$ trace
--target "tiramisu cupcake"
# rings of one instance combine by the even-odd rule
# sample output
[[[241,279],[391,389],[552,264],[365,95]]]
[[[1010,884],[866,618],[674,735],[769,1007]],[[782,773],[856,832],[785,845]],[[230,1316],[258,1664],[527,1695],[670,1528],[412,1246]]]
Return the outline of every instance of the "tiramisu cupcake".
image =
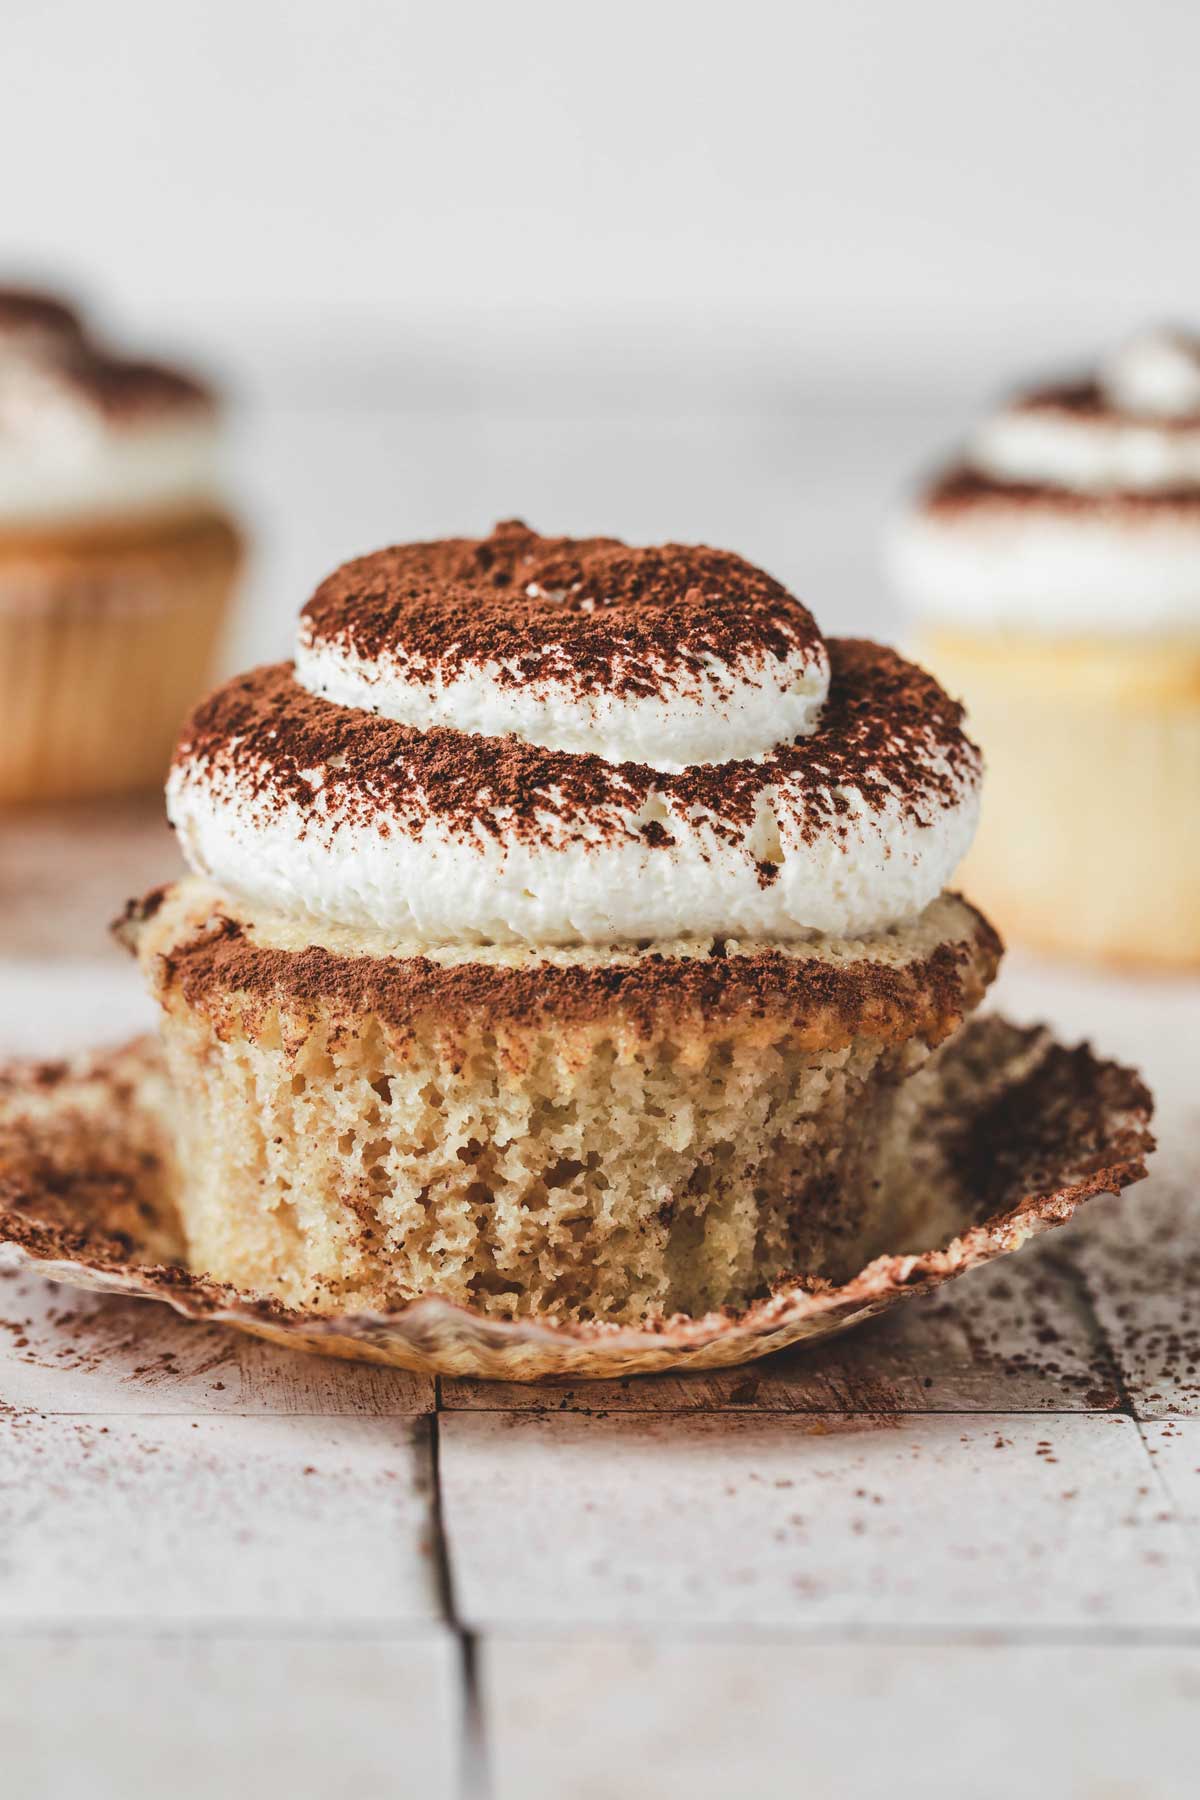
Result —
[[[151,785],[163,776],[182,717],[206,682],[239,560],[238,532],[221,504],[217,476],[218,418],[210,391],[177,370],[115,356],[91,338],[74,311],[49,296],[0,288],[0,749],[0,803],[112,792]]]
[[[1091,378],[1037,388],[1013,400],[979,428],[963,457],[920,494],[894,537],[892,566],[916,618],[918,653],[967,704],[989,764],[988,801],[966,878],[1004,928],[1051,949],[1148,964],[1200,965],[1200,365],[1200,341],[1160,331],[1128,343]]]
[[[184,730],[168,783],[169,809],[194,875],[131,906],[125,928],[157,996],[177,1107],[183,1216],[193,1268],[308,1309],[383,1309],[432,1292],[494,1315],[632,1322],[747,1303],[786,1272],[837,1279],[883,1248],[903,1248],[906,1225],[873,1173],[880,1145],[906,1108],[905,1081],[977,1004],[998,963],[999,941],[974,908],[945,888],[975,829],[981,765],[955,706],[926,674],[874,643],[824,639],[807,609],[763,572],[723,550],[551,539],[509,523],[486,538],[397,547],[345,565],[321,586],[303,612],[294,663],[256,669],[203,701]]]

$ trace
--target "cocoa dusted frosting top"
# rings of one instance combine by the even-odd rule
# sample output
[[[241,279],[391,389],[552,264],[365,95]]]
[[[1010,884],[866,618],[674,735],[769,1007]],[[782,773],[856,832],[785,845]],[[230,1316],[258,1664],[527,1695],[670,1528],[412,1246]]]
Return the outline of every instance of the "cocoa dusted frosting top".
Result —
[[[180,369],[118,352],[98,338],[73,306],[53,295],[19,288],[0,288],[0,528],[97,521],[211,504],[217,496],[216,462],[217,408],[211,388]]]
[[[81,342],[83,337],[82,321],[74,308],[56,296],[32,289],[0,286],[0,347],[23,341],[27,342],[41,340],[43,344]]]
[[[226,685],[198,708],[182,737],[168,788],[170,810],[192,865],[250,903],[431,941],[626,942],[711,933],[789,939],[820,931],[851,935],[912,917],[938,893],[965,850],[976,820],[980,766],[955,706],[933,680],[890,651],[857,640],[824,640],[810,612],[769,576],[726,551],[671,545],[638,551],[611,539],[545,539],[511,521],[487,538],[398,547],[348,564],[322,584],[302,616],[295,664],[259,669]]]
[[[665,771],[759,753],[797,732],[809,730],[828,684],[828,661],[821,634],[809,611],[768,575],[728,551],[677,545],[635,550],[613,539],[543,539],[517,520],[498,525],[488,538],[399,546],[348,563],[323,583],[300,617],[296,677],[309,691],[425,729],[437,725],[625,762],[643,760]]]
[[[1067,633],[1190,630],[1200,615],[1200,337],[1176,330],[1155,330],[1120,345],[1090,374],[1032,387],[1005,402],[977,423],[962,455],[923,489],[898,523],[890,547],[897,586],[916,612],[952,626],[1017,627]]]
[[[19,288],[0,288],[0,362],[22,360],[29,372],[92,405],[108,417],[130,419],[154,412],[212,412],[217,404],[212,389],[192,375],[167,364],[121,355],[89,333],[82,317],[71,305],[53,295]],[[0,381],[14,372],[0,368]]]
[[[752,655],[784,662],[798,646],[820,655],[821,635],[812,615],[773,578],[729,551],[680,545],[634,550],[614,539],[544,539],[518,521],[507,521],[484,540],[456,540],[400,546],[349,562],[325,579],[301,613],[301,641],[306,650],[335,645],[369,665],[384,659],[438,669],[443,680],[480,666],[493,668],[497,682],[512,688],[549,678],[568,682],[578,691],[654,696],[704,679],[713,662],[730,667]]]

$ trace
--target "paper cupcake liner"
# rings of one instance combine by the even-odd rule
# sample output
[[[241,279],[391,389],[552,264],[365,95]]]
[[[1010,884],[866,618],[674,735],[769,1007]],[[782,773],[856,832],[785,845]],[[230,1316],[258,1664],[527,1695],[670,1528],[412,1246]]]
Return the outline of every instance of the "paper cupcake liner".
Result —
[[[0,562],[0,804],[132,791],[161,783],[180,723],[211,674],[217,643],[227,613],[240,556],[237,535],[223,519],[201,519],[193,526],[112,547],[94,546],[21,553],[6,548]]]
[[[1152,1098],[1134,1072],[1095,1057],[1088,1047],[1064,1048],[1042,1029],[1020,1029],[993,1015],[969,1023],[921,1075],[905,1175],[919,1172],[925,1194],[923,1246],[879,1257],[841,1286],[797,1279],[742,1312],[675,1318],[641,1327],[491,1319],[431,1294],[391,1312],[330,1316],[299,1311],[186,1271],[171,1192],[170,1094],[154,1039],[61,1064],[12,1064],[0,1069],[0,1247],[59,1282],[166,1302],[185,1317],[225,1323],[287,1347],[444,1375],[528,1381],[548,1377],[607,1378],[672,1369],[725,1367],[838,1332],[1019,1247],[1038,1233],[1066,1222],[1083,1202],[1099,1192],[1116,1193],[1145,1174]]]

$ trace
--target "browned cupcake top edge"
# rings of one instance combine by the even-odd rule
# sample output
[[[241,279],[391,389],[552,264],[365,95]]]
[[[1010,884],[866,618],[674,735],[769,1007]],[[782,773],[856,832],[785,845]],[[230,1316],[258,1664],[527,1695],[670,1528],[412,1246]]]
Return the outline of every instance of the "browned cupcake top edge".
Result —
[[[914,1035],[938,1043],[977,1004],[998,966],[1003,947],[991,924],[975,909],[961,900],[955,934],[902,960],[858,954],[846,960],[825,959],[815,947],[732,946],[718,939],[686,956],[647,948],[584,960],[438,961],[424,954],[387,956],[346,953],[315,944],[293,949],[270,943],[268,931],[223,905],[153,924],[181,890],[167,886],[132,903],[115,929],[147,964],[165,1005],[176,995],[197,1011],[221,1013],[239,1030],[255,1031],[270,1014],[322,1015],[334,1030],[353,1029],[371,1018],[396,1035],[433,1029],[450,1038],[461,1028],[525,1032],[595,1025],[629,1030],[641,1037],[708,1027],[725,1030],[767,1022],[830,1047],[842,1047],[858,1036],[895,1042]]]

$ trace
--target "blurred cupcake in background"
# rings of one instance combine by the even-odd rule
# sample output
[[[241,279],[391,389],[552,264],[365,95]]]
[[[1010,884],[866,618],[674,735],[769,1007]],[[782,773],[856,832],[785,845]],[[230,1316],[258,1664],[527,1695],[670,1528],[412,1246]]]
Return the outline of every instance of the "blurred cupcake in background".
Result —
[[[181,720],[209,677],[243,552],[238,528],[220,501],[220,425],[215,397],[204,385],[178,370],[117,355],[95,340],[74,310],[49,294],[0,289],[0,804],[122,792],[160,782]]]
[[[922,490],[899,521],[890,546],[892,573],[914,619],[917,655],[967,704],[972,730],[986,752],[990,777],[981,828],[962,878],[1004,931],[1041,947],[1137,964],[1200,965],[1200,339],[1160,330],[1126,343],[1087,378],[1038,387],[1007,402],[976,431],[964,455]]]

